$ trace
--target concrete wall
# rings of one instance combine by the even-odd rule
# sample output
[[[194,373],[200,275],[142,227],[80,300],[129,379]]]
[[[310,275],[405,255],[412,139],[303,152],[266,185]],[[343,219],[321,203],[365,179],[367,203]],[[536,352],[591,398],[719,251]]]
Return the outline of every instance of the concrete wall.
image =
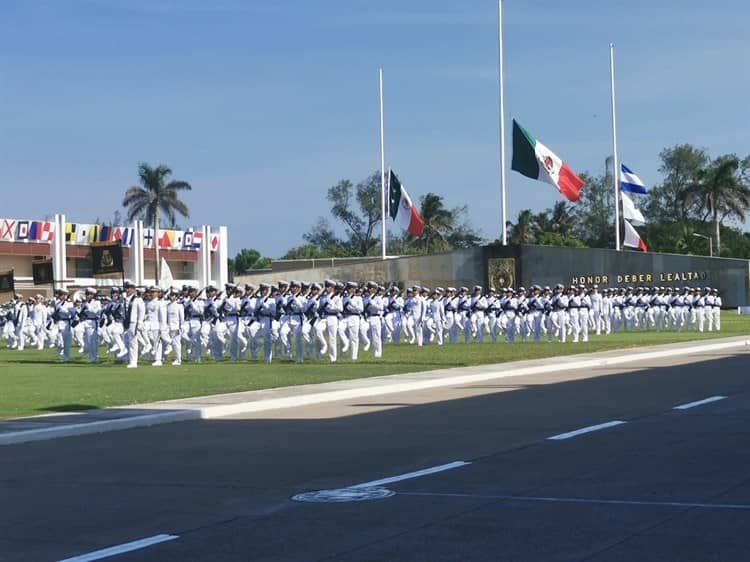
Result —
[[[557,283],[590,285],[595,283],[603,287],[637,286],[692,287],[715,287],[719,289],[725,306],[733,307],[750,305],[750,261],[741,259],[715,258],[701,256],[623,251],[542,246],[520,245],[507,247],[497,246],[485,246],[488,265],[488,279],[493,265],[499,259],[513,259],[516,263],[516,285],[538,284],[551,286]]]
[[[474,284],[485,276],[485,262],[482,248],[474,248],[447,253],[419,256],[408,256],[383,260],[370,261],[362,263],[305,269],[265,272],[235,276],[235,282],[257,284],[261,282],[274,283],[280,280],[296,279],[302,281],[321,282],[328,278],[339,280],[351,280],[362,282],[371,280],[386,285],[393,283],[403,287],[414,284],[425,285],[432,287],[452,285],[456,286]]]
[[[320,282],[327,278],[361,282],[373,280],[385,285],[395,283],[402,287],[414,284],[442,287],[480,284],[487,287],[543,285],[566,284],[597,284],[601,287],[638,286],[717,287],[720,291],[725,307],[750,306],[750,264],[748,260],[640,252],[522,245],[501,246],[497,245],[474,248],[447,253],[424,256],[411,256],[346,265],[268,272],[236,276],[235,283],[275,283],[280,279]]]
[[[325,258],[285,260],[273,260],[273,271],[277,272],[290,271],[297,271],[301,269],[311,269],[326,268],[344,265],[343,266],[376,261],[380,261],[381,257],[370,256],[369,257]]]

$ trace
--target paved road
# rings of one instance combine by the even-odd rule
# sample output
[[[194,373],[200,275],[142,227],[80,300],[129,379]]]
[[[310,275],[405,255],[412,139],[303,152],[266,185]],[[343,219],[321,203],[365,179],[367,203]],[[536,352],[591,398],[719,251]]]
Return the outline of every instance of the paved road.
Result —
[[[359,561],[588,560],[592,561],[669,560],[750,561],[750,352],[745,349],[636,364],[616,369],[520,377],[461,387],[398,394],[234,417],[8,446],[0,449],[0,560],[45,562],[74,557],[145,538],[156,543],[103,560],[130,561]],[[338,490],[334,498],[373,491],[356,485],[407,474],[412,477],[382,484],[375,491],[396,493],[384,499],[344,503],[306,503],[289,500],[296,494],[318,490]],[[548,438],[617,420],[626,423],[554,440]],[[468,463],[427,475],[410,474],[457,461]],[[678,411],[673,407],[720,396],[727,397]]]

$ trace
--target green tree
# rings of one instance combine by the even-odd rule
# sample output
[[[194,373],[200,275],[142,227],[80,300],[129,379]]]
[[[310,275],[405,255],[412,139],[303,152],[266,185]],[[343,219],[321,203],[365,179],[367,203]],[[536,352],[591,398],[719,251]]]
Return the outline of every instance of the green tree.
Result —
[[[298,248],[305,248],[310,245],[317,248],[320,255],[311,257],[347,257],[353,255],[351,244],[337,237],[327,220],[323,218],[319,218],[315,226],[308,232],[302,236],[309,244]],[[290,260],[296,258],[286,258]]]
[[[289,250],[283,255],[281,259],[289,260],[296,259],[315,259],[319,258],[330,257],[315,244],[306,244],[300,246],[294,247]]]
[[[162,164],[154,168],[145,163],[140,163],[138,167],[138,174],[141,185],[128,187],[121,205],[127,209],[127,216],[129,221],[139,218],[144,220],[145,224],[159,230],[160,212],[164,214],[168,221],[174,222],[177,213],[186,218],[189,218],[189,210],[186,204],[179,198],[179,192],[192,189],[188,182],[177,180],[167,181],[172,173],[172,169]],[[157,284],[159,280],[159,245],[155,242],[155,274]]]
[[[514,244],[532,244],[536,242],[534,213],[529,209],[525,209],[520,211],[515,223],[509,222],[508,226],[509,234],[509,241]]]
[[[343,180],[328,190],[327,199],[333,204],[331,212],[334,217],[343,223],[346,229],[348,240],[343,244],[349,247],[352,255],[365,256],[373,252],[378,243],[376,228],[381,222],[381,179],[380,172],[375,172],[355,186],[348,180]],[[353,208],[355,200],[358,209]]]
[[[448,241],[448,237],[453,227],[454,218],[451,212],[444,207],[443,198],[433,193],[428,193],[420,198],[419,210],[424,222],[424,227],[422,235],[413,241],[412,245],[426,252],[446,251],[450,245]]]
[[[575,247],[586,247],[584,243],[577,239],[569,236],[566,236],[556,232],[546,231],[548,232],[543,232],[538,235],[536,242],[541,245]]]
[[[692,236],[695,231],[690,221],[654,221],[646,224],[643,237],[650,251],[659,252],[700,254],[700,240]]]
[[[581,192],[581,198],[575,207],[573,212],[576,222],[571,234],[590,247],[603,248],[615,248],[614,211],[614,190],[612,186],[612,176],[606,173],[598,176],[593,176],[585,173],[580,175],[586,185]]]
[[[679,200],[684,208],[693,210],[696,215],[703,221],[710,217],[712,223],[716,255],[721,255],[721,224],[728,218],[735,218],[744,222],[746,213],[750,205],[750,187],[744,184],[740,172],[740,160],[734,155],[725,155],[717,158],[709,165],[699,170],[695,175],[695,180],[679,193]]]
[[[750,259],[750,232],[743,232],[738,229],[724,226],[721,227],[722,232],[721,234],[722,244],[726,252],[734,258]],[[701,241],[705,244],[702,253],[707,252],[707,241]]]
[[[260,252],[254,249],[241,249],[234,259],[235,271],[240,274],[246,271],[269,268],[272,260],[269,258],[261,256]]]
[[[684,195],[686,190],[697,182],[700,171],[708,166],[710,160],[705,149],[699,149],[687,143],[662,150],[659,155],[662,161],[659,171],[665,176],[663,184],[654,186],[649,193],[644,213],[649,221],[664,221],[671,222],[687,220],[690,216]]]
[[[230,280],[234,280],[235,275],[240,275],[250,270],[266,269],[270,268],[272,260],[266,257],[262,257],[258,251],[253,249],[243,249],[233,258],[228,260],[228,271]]]
[[[551,232],[557,233],[563,237],[568,237],[573,234],[576,224],[576,218],[572,212],[571,205],[564,201],[558,201],[552,208],[550,212]]]
[[[290,249],[285,256],[288,260],[297,257],[350,257],[376,255],[380,249],[381,196],[380,172],[375,172],[355,186],[350,180],[343,180],[328,190],[327,198],[332,204],[331,215],[344,226],[346,235],[340,238],[326,219],[320,218],[313,228],[303,235],[306,245]],[[481,235],[469,225],[467,207],[446,208],[442,197],[430,192],[420,198],[418,207],[425,223],[423,236],[413,237],[407,233],[389,234],[388,252],[400,255],[441,251],[474,246],[482,242]]]
[[[425,224],[421,237],[414,237],[407,235],[408,244],[421,253],[428,253],[446,251],[459,248],[465,248],[475,246],[481,243],[481,237],[475,230],[470,227],[466,219],[467,207],[461,206],[450,209],[445,207],[443,197],[430,192],[419,198],[419,210]]]

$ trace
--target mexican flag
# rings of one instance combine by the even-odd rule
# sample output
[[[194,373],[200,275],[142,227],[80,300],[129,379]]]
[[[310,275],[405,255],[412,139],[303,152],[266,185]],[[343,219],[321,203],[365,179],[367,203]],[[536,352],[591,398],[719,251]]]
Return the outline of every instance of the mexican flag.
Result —
[[[513,144],[512,169],[528,177],[549,183],[555,186],[562,195],[570,201],[577,201],[580,197],[580,191],[584,183],[556,154],[533,137],[513,119]]]
[[[388,189],[389,191],[389,213],[391,217],[402,229],[406,230],[412,235],[416,237],[421,236],[424,226],[424,221],[407,193],[394,173],[389,171]]]

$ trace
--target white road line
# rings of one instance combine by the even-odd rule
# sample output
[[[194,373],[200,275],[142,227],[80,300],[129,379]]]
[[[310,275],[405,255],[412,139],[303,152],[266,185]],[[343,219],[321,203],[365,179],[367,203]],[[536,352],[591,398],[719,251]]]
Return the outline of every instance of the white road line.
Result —
[[[727,398],[726,396],[714,396],[702,400],[684,404],[676,406],[672,409],[679,410],[683,410],[688,409],[710,403],[718,401]]]
[[[456,468],[470,464],[470,462],[462,461],[455,461],[450,463],[392,477],[391,477],[358,484],[348,487],[351,488],[355,488],[374,487],[423,476]]]
[[[454,493],[410,492],[399,492],[399,495],[408,496],[421,496],[455,498],[503,500],[516,501],[562,503],[609,505],[642,506],[665,507],[743,510],[750,510],[750,504],[717,504],[697,502],[642,501],[634,500],[612,500],[606,499],[539,497],[532,497],[505,495],[494,495]]]
[[[627,423],[624,421],[616,420],[596,425],[585,427],[580,429],[557,435],[546,438],[549,440],[562,440],[574,437],[583,434]]]
[[[101,559],[144,548],[157,544],[179,538],[175,535],[161,534],[143,539],[119,545],[77,556],[58,561],[61,562],[87,562]]]

